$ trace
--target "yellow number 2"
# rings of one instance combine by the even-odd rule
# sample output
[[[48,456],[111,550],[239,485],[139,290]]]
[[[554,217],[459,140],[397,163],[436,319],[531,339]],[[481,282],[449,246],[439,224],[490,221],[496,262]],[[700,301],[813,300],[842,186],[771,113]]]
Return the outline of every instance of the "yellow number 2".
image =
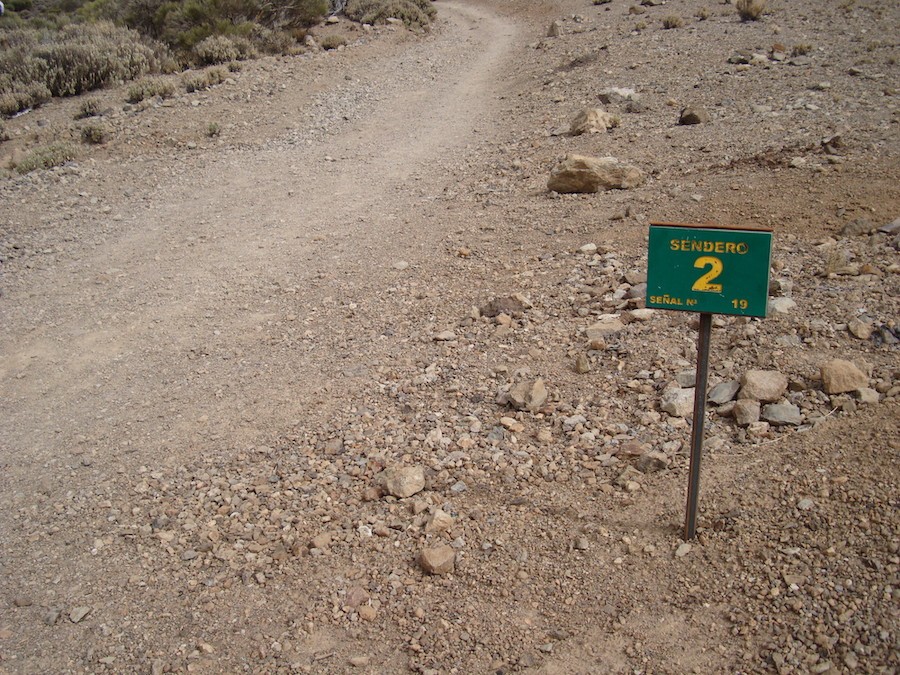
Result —
[[[694,268],[700,268],[709,267],[708,271],[697,279],[692,286],[693,291],[720,293],[722,292],[722,285],[710,283],[722,273],[723,269],[723,262],[718,258],[710,256],[700,256],[694,263]]]

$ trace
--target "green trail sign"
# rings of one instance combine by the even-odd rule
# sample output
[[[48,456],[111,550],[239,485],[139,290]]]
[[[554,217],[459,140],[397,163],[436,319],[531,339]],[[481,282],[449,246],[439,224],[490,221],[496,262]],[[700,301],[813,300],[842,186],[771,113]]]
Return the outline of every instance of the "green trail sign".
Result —
[[[766,317],[772,240],[771,230],[723,227],[712,225],[687,225],[671,223],[650,223],[646,307],[695,312],[700,313],[697,366],[695,382],[690,464],[684,535],[685,540],[691,540],[696,534],[699,497],[700,474],[704,429],[712,319],[713,313],[761,317]]]
[[[650,227],[648,257],[648,273],[646,306],[651,308],[760,317],[766,317],[772,240],[772,232],[768,230],[724,227],[711,225],[686,225],[671,223],[652,223]]]

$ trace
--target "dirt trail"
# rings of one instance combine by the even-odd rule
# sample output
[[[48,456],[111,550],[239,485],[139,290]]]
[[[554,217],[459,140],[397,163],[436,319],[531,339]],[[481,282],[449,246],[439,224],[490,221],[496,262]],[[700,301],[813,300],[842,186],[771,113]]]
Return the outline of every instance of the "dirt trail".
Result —
[[[178,448],[200,426],[230,437],[243,425],[247,437],[264,436],[307,412],[308,397],[319,397],[332,374],[319,358],[306,359],[302,350],[272,352],[259,337],[264,326],[289,322],[333,334],[358,331],[360,322],[340,317],[340,308],[320,304],[337,289],[363,287],[377,296],[397,274],[390,265],[431,249],[443,234],[423,221],[422,210],[447,185],[446,166],[462,156],[475,128],[485,126],[516,30],[514,24],[476,8],[449,3],[440,5],[445,19],[439,36],[417,50],[431,77],[427,83],[397,78],[409,53],[346,76],[392,80],[379,85],[392,93],[323,142],[306,146],[282,144],[254,153],[243,152],[215,160],[189,178],[165,179],[139,204],[124,205],[128,226],[93,250],[73,252],[72,263],[43,272],[23,297],[4,297],[3,381],[10,394],[3,405],[5,453],[27,477],[81,440],[93,445],[105,434],[128,437],[128,451],[138,463]],[[352,301],[364,308],[363,292]]]
[[[217,88],[131,107],[121,91],[102,91],[111,140],[70,165],[0,183],[0,672],[344,673],[863,672],[896,669],[897,484],[897,245],[892,236],[843,234],[846,223],[886,223],[897,216],[895,61],[885,29],[894,6],[782,2],[760,22],[740,22],[733,5],[692,0],[678,6],[686,25],[665,29],[669,5],[637,10],[620,3],[440,0],[436,28],[426,36],[387,26],[370,32],[343,20],[316,29],[345,31],[348,49],[255,61]],[[723,316],[714,329],[713,381],[738,385],[749,369],[775,369],[789,385],[781,397],[803,424],[736,423],[733,400],[709,409],[699,538],[686,550],[680,537],[690,420],[661,410],[663,394],[689,384],[696,339],[689,314],[641,310],[649,220],[767,223],[776,229],[772,276],[785,307],[762,321]],[[545,188],[555,160],[572,152],[625,159],[648,173],[643,187],[588,195],[556,195]],[[79,130],[68,99],[11,122],[13,153]],[[565,125],[604,88],[621,125],[607,132],[572,136]],[[871,389],[826,395],[819,375],[822,361],[837,357],[856,360]],[[384,468],[423,470],[422,490],[399,500],[377,489]],[[420,555],[437,546],[453,552],[455,568],[445,576],[425,573]],[[549,394],[537,411],[517,408],[510,392],[523,383],[539,394],[538,377]],[[709,123],[678,125],[679,107],[703,103]],[[826,16],[814,38],[808,37],[811,16]],[[839,138],[837,157],[819,140]],[[477,310],[493,299],[506,311]],[[560,36],[544,37],[555,19]]]

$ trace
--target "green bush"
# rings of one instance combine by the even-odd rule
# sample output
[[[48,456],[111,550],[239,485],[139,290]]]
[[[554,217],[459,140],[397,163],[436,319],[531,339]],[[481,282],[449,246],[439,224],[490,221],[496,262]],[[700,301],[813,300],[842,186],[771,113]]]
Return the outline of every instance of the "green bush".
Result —
[[[74,159],[77,155],[76,151],[71,145],[61,142],[57,142],[36,149],[30,152],[23,160],[16,164],[15,169],[19,174],[25,174],[38,169],[46,169],[56,167]]]
[[[132,104],[140,102],[148,98],[158,96],[162,98],[169,98],[173,96],[175,92],[174,85],[167,80],[160,78],[149,78],[137,82],[128,88],[127,95],[127,101]]]
[[[212,122],[208,124],[206,131],[206,135],[211,138],[218,137],[221,132],[221,128],[219,124],[215,122]]]
[[[20,12],[30,10],[33,6],[32,0],[8,0],[5,4],[7,10],[14,12]]]
[[[402,20],[406,25],[412,28],[427,28],[436,13],[429,0],[349,0],[345,9],[346,16],[355,21],[372,24],[383,23],[390,17]]]
[[[104,126],[97,124],[91,124],[84,126],[81,130],[81,137],[83,142],[89,144],[103,144],[107,139],[107,131]]]

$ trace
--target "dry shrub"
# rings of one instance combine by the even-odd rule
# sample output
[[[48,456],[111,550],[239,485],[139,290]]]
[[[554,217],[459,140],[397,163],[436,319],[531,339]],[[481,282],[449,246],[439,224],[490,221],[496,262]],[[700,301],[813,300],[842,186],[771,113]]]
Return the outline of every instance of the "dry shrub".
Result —
[[[5,127],[6,126],[1,123],[0,124],[0,142],[8,141],[10,137]]]
[[[100,101],[94,98],[90,98],[82,101],[75,116],[75,120],[97,116],[100,114],[101,106]]]
[[[755,21],[760,19],[765,12],[767,4],[766,0],[737,0],[736,7],[739,15],[742,21]]]
[[[347,40],[343,36],[337,35],[327,35],[322,38],[320,42],[321,47],[326,50],[332,50],[347,44]]]
[[[16,89],[4,91],[0,84],[0,115],[11,116],[28,109],[37,107],[50,99],[51,94],[48,88],[42,83],[37,82],[28,84],[20,84]]]
[[[107,139],[108,132],[106,128],[99,124],[88,124],[81,129],[81,137],[83,142],[87,144],[91,144],[95,145],[104,143]]]
[[[163,45],[147,43],[137,32],[106,22],[100,22],[93,24],[78,24],[66,26],[55,32],[44,32],[28,28],[0,31],[0,93],[3,97],[3,114],[10,114],[45,101],[51,96],[69,96],[100,88],[118,81],[132,79],[150,71],[170,67],[171,59]]]
[[[127,101],[134,104],[155,96],[163,98],[168,98],[173,96],[175,92],[174,85],[167,80],[160,78],[148,78],[135,83],[129,87],[127,94]]]
[[[404,22],[408,27],[426,29],[437,13],[429,0],[349,0],[345,9],[346,16],[355,21],[372,24],[385,23],[388,18],[395,18]]]
[[[207,137],[212,138],[218,137],[221,133],[221,129],[220,125],[216,122],[212,122],[207,125],[206,132]]]
[[[684,23],[682,18],[676,15],[671,15],[663,18],[663,28],[668,29],[673,29],[681,27]]]
[[[23,160],[16,164],[15,169],[19,174],[25,174],[35,170],[52,168],[63,164],[74,159],[77,155],[75,148],[66,143],[61,142],[58,142],[37,148],[29,153]]]
[[[227,62],[246,59],[255,57],[256,53],[250,41],[241,37],[229,37],[221,35],[214,35],[203,40],[194,46],[192,52],[194,58],[200,65],[214,65]]]
[[[68,26],[61,31],[55,41],[37,47],[32,55],[46,63],[45,83],[55,96],[73,95],[96,89],[120,80],[131,80],[148,72],[161,70],[168,56],[161,46],[151,47],[134,31],[105,22],[100,23]]]
[[[220,84],[227,79],[228,73],[222,68],[217,67],[198,73],[188,73],[183,76],[182,81],[187,92],[189,93],[206,90],[213,86]]]
[[[256,49],[263,53],[270,54],[288,54],[296,47],[297,43],[293,36],[287,32],[279,30],[273,30],[258,24],[252,24],[251,28],[248,33],[247,37]]]

